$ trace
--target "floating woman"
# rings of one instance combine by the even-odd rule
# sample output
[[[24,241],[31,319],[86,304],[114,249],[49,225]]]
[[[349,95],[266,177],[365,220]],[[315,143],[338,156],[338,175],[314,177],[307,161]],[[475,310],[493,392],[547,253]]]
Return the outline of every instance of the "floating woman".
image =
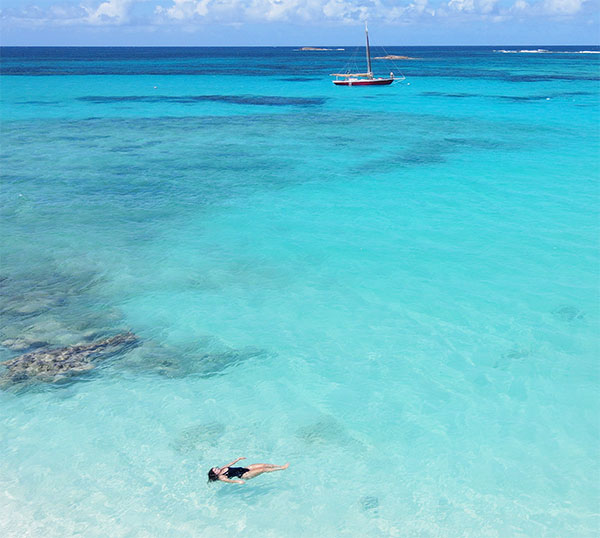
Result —
[[[209,482],[214,481],[220,481],[241,484],[245,484],[244,480],[232,480],[232,478],[241,478],[248,480],[264,473],[283,470],[288,468],[289,462],[282,466],[270,464],[252,464],[247,467],[231,467],[237,462],[247,458],[241,457],[222,467],[214,467],[209,470],[208,475]]]

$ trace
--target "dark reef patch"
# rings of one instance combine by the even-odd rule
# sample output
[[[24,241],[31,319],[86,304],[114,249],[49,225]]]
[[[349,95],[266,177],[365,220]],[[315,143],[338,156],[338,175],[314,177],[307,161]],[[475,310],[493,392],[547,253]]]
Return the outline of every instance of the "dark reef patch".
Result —
[[[557,92],[545,94],[527,95],[517,95],[513,96],[507,95],[490,95],[482,94],[460,93],[450,93],[434,91],[427,91],[419,93],[422,97],[432,97],[453,98],[460,99],[477,98],[501,100],[515,102],[529,102],[542,101],[561,98],[566,98],[580,96],[587,96],[594,95],[593,93],[584,91],[562,92]]]
[[[15,104],[24,105],[56,105],[61,103],[58,101],[53,101],[33,100],[30,100],[26,101],[16,101]]]
[[[508,96],[501,95],[497,96],[493,96],[496,98],[502,100],[514,102],[523,102],[542,101],[551,99],[551,97],[544,95],[519,96]]]
[[[217,445],[219,440],[225,432],[226,428],[224,424],[219,422],[208,422],[210,423],[197,424],[183,429],[170,445],[176,451],[183,454],[198,451],[203,451],[208,449]]]
[[[360,498],[360,503],[362,511],[371,515],[377,515],[379,505],[379,501],[378,497],[374,496],[364,496]]]
[[[413,68],[404,70],[404,75],[408,78],[433,77],[440,78],[469,79],[492,80],[499,80],[513,82],[531,83],[560,80],[571,81],[596,81],[600,80],[599,75],[586,74],[574,75],[563,73],[541,74],[515,74],[507,70],[493,70],[456,68],[438,69],[434,68],[426,70],[422,69],[417,69]]]
[[[296,432],[296,436],[308,446],[321,447],[328,445],[336,445],[345,448],[356,450],[365,449],[363,443],[352,436],[343,425],[330,415],[324,415],[315,422],[299,428]]]
[[[419,165],[438,164],[446,162],[446,158],[440,153],[432,151],[428,151],[427,148],[420,150],[415,148],[413,150],[405,152],[399,156],[396,157],[395,161],[402,164],[413,165]]]
[[[112,337],[90,343],[55,349],[46,349],[27,353],[1,363],[3,370],[0,377],[2,384],[21,383],[35,381],[39,381],[55,383],[76,375],[86,372],[95,368],[95,361],[107,358],[126,351],[136,345],[138,341],[137,336],[130,332],[125,332]]]
[[[380,172],[384,173],[390,170],[404,167],[425,166],[434,166],[445,163],[449,158],[462,152],[487,151],[496,151],[500,149],[511,149],[510,143],[505,140],[488,138],[481,136],[470,136],[471,131],[449,125],[445,130],[451,135],[440,138],[434,138],[430,136],[423,140],[418,140],[422,136],[417,132],[416,140],[409,140],[410,144],[406,143],[400,148],[393,149],[388,152],[376,151],[376,157],[366,160],[351,168],[352,173],[359,174]]]
[[[188,104],[207,102],[218,102],[230,104],[265,106],[291,106],[302,107],[319,106],[325,104],[326,98],[316,97],[296,97],[274,96],[244,95],[204,95],[172,96],[158,95],[156,96],[86,96],[77,98],[77,100],[96,104],[119,103],[135,102],[142,103],[165,103]]]
[[[262,349],[254,348],[231,349],[219,344],[213,337],[204,342],[185,345],[165,345],[151,341],[146,341],[130,353],[119,362],[120,368],[125,369],[138,373],[152,373],[171,378],[179,378],[194,375],[202,377],[210,377],[224,374],[230,368],[247,361],[267,358],[273,355]]]
[[[584,319],[585,317],[585,313],[574,306],[570,305],[562,305],[552,311],[552,315],[558,320],[562,322],[569,323]]]
[[[574,81],[600,81],[600,76],[580,75],[552,74],[550,75],[510,75],[506,78],[511,82],[540,82],[557,80]]]
[[[455,146],[462,146],[481,149],[490,150],[497,149],[503,146],[503,142],[478,138],[447,137],[443,140],[450,145]]]
[[[138,151],[143,148],[142,147],[141,145],[124,145],[120,146],[112,146],[111,151],[119,153],[130,153]],[[127,176],[131,173],[129,170]]]
[[[301,82],[318,81],[322,80],[322,79],[314,77],[289,77],[285,78],[281,78],[279,79],[280,81],[291,82]]]
[[[482,95],[466,93],[449,93],[434,91],[427,91],[419,93],[421,96],[430,97],[458,98],[471,98],[482,97]]]
[[[503,353],[499,359],[494,363],[493,367],[499,369],[503,370],[507,370],[513,363],[525,360],[526,359],[531,356],[531,352],[529,349],[516,346],[504,353]]]
[[[102,279],[94,272],[83,272],[77,275],[67,275],[57,271],[49,271],[45,273],[34,272],[6,277],[0,289],[0,314],[5,322],[11,318],[28,318],[55,310],[77,301],[83,296],[91,291]]]
[[[117,309],[98,302],[98,285],[104,281],[103,276],[93,271],[79,271],[72,275],[57,269],[51,269],[49,264],[46,271],[40,269],[16,272],[5,277],[0,288],[0,360],[12,359],[15,352],[26,353],[44,349],[48,350],[94,342],[115,334],[122,325],[122,313]]]

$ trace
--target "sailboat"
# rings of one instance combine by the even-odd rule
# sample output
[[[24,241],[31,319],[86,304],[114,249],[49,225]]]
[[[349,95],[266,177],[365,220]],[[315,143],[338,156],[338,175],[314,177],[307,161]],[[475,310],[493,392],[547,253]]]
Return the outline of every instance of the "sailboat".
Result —
[[[390,85],[394,80],[394,76],[392,72],[388,78],[378,78],[374,77],[371,65],[370,49],[367,23],[365,21],[366,48],[367,73],[335,73],[330,75],[337,78],[332,82],[338,86],[359,86],[382,85]]]

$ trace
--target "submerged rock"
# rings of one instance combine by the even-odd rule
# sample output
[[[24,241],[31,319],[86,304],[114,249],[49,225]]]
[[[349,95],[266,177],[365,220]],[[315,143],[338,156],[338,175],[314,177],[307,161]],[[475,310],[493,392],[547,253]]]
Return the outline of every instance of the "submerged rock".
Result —
[[[374,57],[374,59],[381,60],[417,60],[421,58],[419,58],[406,56],[402,55],[397,55],[389,54],[384,56]]]
[[[202,451],[217,445],[220,437],[224,434],[226,429],[225,425],[219,422],[210,422],[210,423],[194,425],[184,429],[180,433],[171,445],[177,451],[181,453],[186,453],[196,451]]]
[[[531,351],[526,348],[518,347],[516,346],[504,353],[503,353],[499,359],[494,363],[493,368],[506,369],[510,366],[510,364],[516,361],[521,361],[530,357]]]
[[[85,272],[75,275],[64,274],[56,271],[50,271],[46,273],[36,272],[21,274],[5,278],[0,289],[0,314],[9,318],[29,318],[60,309],[61,311],[72,301],[77,301],[90,291],[98,280],[97,276],[91,272]]]
[[[119,311],[115,309],[111,309],[101,312],[96,312],[83,308],[74,308],[58,313],[47,313],[27,319],[11,320],[0,330],[0,345],[16,351],[28,352],[40,348],[65,347],[82,343],[90,343],[110,333],[123,322],[122,317]]]
[[[103,295],[97,295],[96,290],[97,285],[102,282],[102,276],[92,271],[79,271],[73,274],[51,268],[47,270],[23,271],[3,279],[0,284],[0,345],[8,350],[0,350],[0,354],[10,350],[25,353],[36,351],[40,348],[50,349],[92,342],[114,333],[114,328],[123,325],[123,317],[119,309],[106,307]]]
[[[577,308],[573,306],[569,305],[562,305],[556,309],[552,313],[555,318],[563,322],[572,322],[583,319],[585,317],[585,313]]]
[[[266,358],[272,356],[265,350],[251,347],[239,349],[234,349],[216,345],[213,341],[201,343],[196,342],[184,345],[163,344],[150,340],[145,342],[125,358],[121,364],[122,368],[142,373],[151,372],[170,378],[179,378],[191,375],[198,375],[204,377],[210,377],[223,374],[230,368],[249,360]]]
[[[240,363],[253,359],[267,358],[270,354],[264,349],[248,347],[249,348],[234,349],[204,353],[195,358],[197,373],[205,377],[209,377],[223,373],[227,369]]]
[[[301,427],[297,430],[296,434],[305,444],[316,446],[333,444],[344,447],[351,447],[356,450],[365,448],[362,442],[354,438],[341,423],[337,421],[333,416],[325,415],[318,421],[312,424]]]
[[[33,348],[47,347],[49,345],[48,342],[36,340],[31,340],[24,338],[11,338],[1,341],[0,345],[8,348],[15,351],[22,351]]]
[[[5,370],[2,374],[2,380],[15,383],[30,380],[38,380],[52,382],[93,369],[95,366],[94,362],[100,358],[105,359],[137,343],[138,337],[130,332],[124,332],[113,337],[86,344],[82,344],[50,350],[46,349],[27,353],[1,363]]]
[[[360,498],[360,502],[363,512],[376,512],[379,505],[379,501],[378,497],[374,496],[364,496]]]

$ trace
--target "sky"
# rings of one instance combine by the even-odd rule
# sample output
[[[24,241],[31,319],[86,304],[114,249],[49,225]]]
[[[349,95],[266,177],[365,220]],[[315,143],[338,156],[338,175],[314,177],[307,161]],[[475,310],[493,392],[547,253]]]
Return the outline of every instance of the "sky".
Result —
[[[600,44],[600,0],[0,0],[0,44],[26,46],[338,46],[363,44],[363,21],[368,20],[372,42],[386,46],[453,45],[594,45]]]

